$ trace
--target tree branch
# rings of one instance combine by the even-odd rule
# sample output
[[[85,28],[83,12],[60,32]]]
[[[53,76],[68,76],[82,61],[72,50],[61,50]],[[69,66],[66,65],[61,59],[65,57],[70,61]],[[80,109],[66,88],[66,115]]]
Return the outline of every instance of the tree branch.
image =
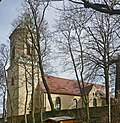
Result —
[[[79,4],[83,4],[85,8],[90,8],[94,10],[98,11],[102,13],[106,13],[110,15],[120,15],[120,9],[115,9],[107,4],[93,3],[90,2],[85,0],[82,0],[82,2],[78,2],[73,0],[68,0],[71,2]]]

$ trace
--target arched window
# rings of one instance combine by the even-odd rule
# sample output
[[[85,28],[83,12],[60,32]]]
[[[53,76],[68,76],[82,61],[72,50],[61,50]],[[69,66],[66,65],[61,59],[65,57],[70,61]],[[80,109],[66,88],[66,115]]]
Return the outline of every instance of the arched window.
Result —
[[[28,37],[28,39],[26,41],[26,53],[27,55],[31,55],[32,53],[32,42],[30,37]]]
[[[77,99],[75,97],[73,100],[73,108],[77,108]]]
[[[96,107],[97,105],[97,99],[95,97],[93,100],[93,106]]]
[[[61,109],[61,101],[60,97],[57,97],[56,100],[56,105],[55,103],[56,109]]]

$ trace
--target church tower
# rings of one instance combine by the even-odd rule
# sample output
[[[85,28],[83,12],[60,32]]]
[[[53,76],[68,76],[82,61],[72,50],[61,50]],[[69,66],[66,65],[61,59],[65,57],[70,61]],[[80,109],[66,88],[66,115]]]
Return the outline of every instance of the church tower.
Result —
[[[28,32],[26,28],[16,28],[10,36],[10,66],[8,69],[8,76],[7,85],[8,89],[7,106],[7,115],[8,119],[13,116],[23,115],[25,113],[25,109],[26,110],[27,115],[30,111],[31,107],[31,102],[32,86],[32,84],[34,80],[35,95],[34,93],[35,101],[35,110],[40,110],[38,109],[39,105],[39,98],[38,94],[39,84],[40,74],[37,63],[37,54],[33,44],[32,43],[34,42],[31,42],[30,34]],[[26,108],[25,108],[25,104],[26,104]]]

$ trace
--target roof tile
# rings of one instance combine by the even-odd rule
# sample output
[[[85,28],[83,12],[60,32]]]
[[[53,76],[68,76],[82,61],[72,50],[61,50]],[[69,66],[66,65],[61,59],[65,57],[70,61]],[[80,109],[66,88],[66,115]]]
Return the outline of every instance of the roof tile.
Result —
[[[78,84],[79,83],[75,80],[73,80],[62,78],[50,76],[45,76],[45,78],[47,82],[49,89],[51,93],[62,94],[78,95],[80,95],[80,90]],[[84,83],[85,85],[84,84],[85,88],[84,89],[86,94],[90,94],[89,93],[91,90],[93,86],[94,85],[99,91],[104,92],[105,92],[105,87],[103,85],[90,83]],[[41,85],[41,90],[45,92],[46,92],[45,88],[42,82],[41,81],[40,87]]]

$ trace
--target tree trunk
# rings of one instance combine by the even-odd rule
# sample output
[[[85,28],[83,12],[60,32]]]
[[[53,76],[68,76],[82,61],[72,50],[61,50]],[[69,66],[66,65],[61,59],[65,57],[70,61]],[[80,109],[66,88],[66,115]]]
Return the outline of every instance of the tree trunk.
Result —
[[[26,94],[25,107],[24,117],[25,119],[25,123],[27,123],[27,113],[26,115],[27,107],[28,95],[28,86],[27,81],[28,83],[27,75],[26,71],[27,72],[26,66],[24,64],[25,72],[25,77],[26,79],[25,84],[26,90]]]
[[[50,105],[52,113],[52,116],[55,116],[54,107],[52,99],[49,88],[46,81],[43,68],[41,57],[41,53],[40,42],[39,43],[40,38],[39,29],[37,29],[37,44],[38,50],[37,50],[39,62],[38,62],[41,74],[42,81],[45,87],[47,94],[48,94],[48,98]]]
[[[5,123],[6,117],[6,104],[5,106],[6,102],[5,98],[6,94],[6,89],[3,93],[3,117],[4,123]]]
[[[35,105],[34,102],[35,88],[34,81],[35,83],[34,79],[35,80],[34,76],[35,72],[34,71],[35,67],[34,62],[34,51],[35,49],[34,44],[34,40],[32,40],[32,54],[31,58],[32,62],[32,88],[31,101],[31,107],[32,119],[32,123],[35,123],[35,118],[34,105]]]

